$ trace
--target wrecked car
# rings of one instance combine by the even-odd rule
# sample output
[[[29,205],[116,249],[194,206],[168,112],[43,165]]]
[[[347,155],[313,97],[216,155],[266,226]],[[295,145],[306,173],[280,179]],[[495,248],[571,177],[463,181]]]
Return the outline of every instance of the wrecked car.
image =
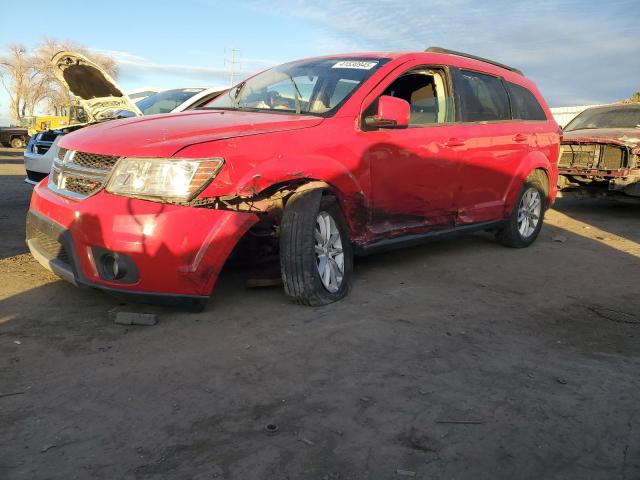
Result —
[[[238,84],[200,110],[103,123],[63,136],[49,178],[35,186],[27,219],[27,243],[33,256],[43,265],[73,284],[93,287],[123,297],[200,309],[211,295],[224,263],[242,239],[258,243],[260,251],[277,252],[285,292],[295,303],[321,306],[345,297],[353,282],[353,256],[411,244],[450,234],[490,229],[504,245],[519,248],[532,244],[541,229],[545,210],[555,201],[560,131],[535,84],[514,68],[462,53],[432,47],[427,52],[338,55],[295,61],[265,71]]]
[[[561,155],[558,163],[559,175],[559,187],[563,194],[575,193],[586,194],[624,195],[632,197],[640,197],[640,104],[618,104],[591,108],[586,110],[574,118],[564,129],[563,139],[561,143]]]

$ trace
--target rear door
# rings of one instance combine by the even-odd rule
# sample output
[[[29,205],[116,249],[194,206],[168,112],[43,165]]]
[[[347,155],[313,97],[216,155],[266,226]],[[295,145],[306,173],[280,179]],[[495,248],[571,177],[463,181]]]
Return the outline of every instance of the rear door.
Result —
[[[462,163],[460,179],[461,188],[456,201],[459,207],[456,224],[465,224],[497,220],[503,217],[507,193],[510,189],[520,162],[528,153],[530,142],[535,141],[522,125],[512,120],[508,93],[501,78],[481,72],[461,69],[454,69],[453,73],[460,124],[464,132],[461,136],[459,150]]]

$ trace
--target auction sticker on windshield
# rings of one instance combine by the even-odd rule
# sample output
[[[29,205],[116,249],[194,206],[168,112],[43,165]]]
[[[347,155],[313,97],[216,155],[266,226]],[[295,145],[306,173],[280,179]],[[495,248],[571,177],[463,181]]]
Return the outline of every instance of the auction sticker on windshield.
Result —
[[[339,68],[360,69],[369,70],[378,64],[378,62],[353,61],[352,61],[340,61],[333,65],[332,68]]]

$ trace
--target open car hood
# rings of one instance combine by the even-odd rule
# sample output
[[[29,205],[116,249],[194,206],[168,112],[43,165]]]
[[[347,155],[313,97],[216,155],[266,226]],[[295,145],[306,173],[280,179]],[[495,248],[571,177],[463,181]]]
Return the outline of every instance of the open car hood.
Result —
[[[138,108],[107,73],[98,66],[79,53],[68,51],[62,51],[53,56],[51,62],[54,68],[55,75],[62,84],[67,86],[71,92],[76,97],[88,116],[89,123],[110,120],[116,117],[117,111],[126,110],[131,112],[137,116],[142,116],[142,112]]]

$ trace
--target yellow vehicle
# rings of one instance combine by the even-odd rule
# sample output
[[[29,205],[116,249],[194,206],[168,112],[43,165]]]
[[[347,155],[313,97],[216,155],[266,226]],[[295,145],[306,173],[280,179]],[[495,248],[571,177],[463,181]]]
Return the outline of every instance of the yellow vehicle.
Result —
[[[23,118],[23,124],[28,130],[28,134],[32,136],[39,132],[48,130],[61,128],[69,125],[69,118],[66,116],[30,116]]]
[[[32,136],[39,132],[58,129],[65,127],[72,124],[81,123],[86,122],[86,115],[81,107],[74,105],[69,109],[64,108],[61,115],[31,116],[23,117],[23,126],[27,128],[29,136]]]

